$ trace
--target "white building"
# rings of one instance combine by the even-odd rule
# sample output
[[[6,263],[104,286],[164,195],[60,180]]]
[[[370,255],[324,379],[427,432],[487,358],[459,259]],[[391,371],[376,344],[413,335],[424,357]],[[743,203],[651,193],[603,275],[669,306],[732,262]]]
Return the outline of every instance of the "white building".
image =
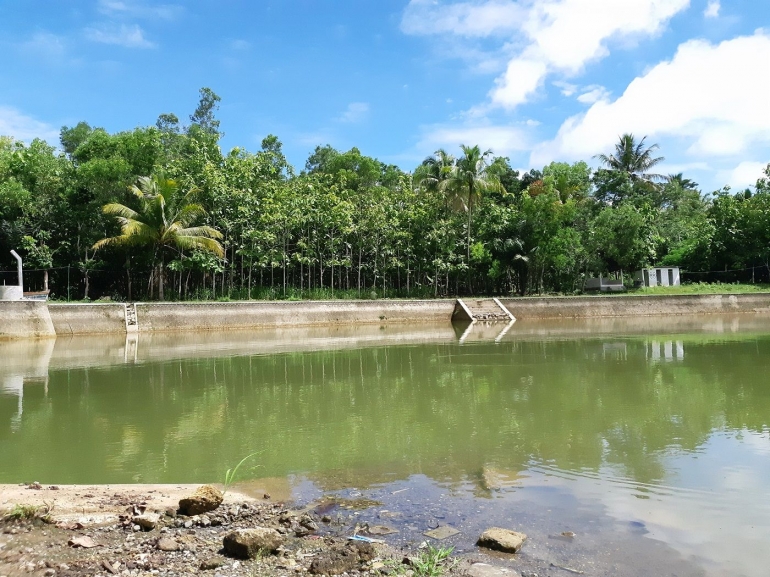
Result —
[[[635,278],[635,284],[638,286],[650,287],[663,286],[680,286],[680,271],[679,267],[654,267],[652,268],[644,269],[636,273]]]

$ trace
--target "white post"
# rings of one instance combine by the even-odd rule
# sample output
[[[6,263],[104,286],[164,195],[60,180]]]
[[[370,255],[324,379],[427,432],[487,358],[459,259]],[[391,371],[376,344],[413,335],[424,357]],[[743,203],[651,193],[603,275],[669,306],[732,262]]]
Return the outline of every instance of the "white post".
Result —
[[[15,250],[11,250],[10,252],[14,257],[17,261],[18,281],[18,285],[21,293],[23,294],[23,276],[22,261],[21,257],[17,254]]]

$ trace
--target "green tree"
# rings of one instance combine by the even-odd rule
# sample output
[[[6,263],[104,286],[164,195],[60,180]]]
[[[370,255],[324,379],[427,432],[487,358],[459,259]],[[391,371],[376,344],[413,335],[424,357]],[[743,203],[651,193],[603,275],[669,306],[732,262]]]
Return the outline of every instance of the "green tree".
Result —
[[[153,252],[152,260],[157,269],[158,298],[164,300],[164,279],[166,252],[170,250],[203,250],[223,258],[224,254],[222,246],[218,241],[223,235],[211,226],[193,226],[205,213],[202,206],[194,202],[195,191],[181,192],[176,181],[160,177],[139,177],[139,186],[131,185],[130,192],[139,202],[139,209],[135,210],[121,203],[111,203],[103,206],[103,213],[116,217],[121,228],[120,235],[103,239],[94,244],[94,251],[109,246],[129,247],[140,246],[150,248]]]
[[[615,146],[615,153],[610,155],[600,154],[594,156],[610,170],[627,174],[632,181],[642,180],[647,181],[662,180],[666,177],[650,172],[655,166],[664,161],[664,157],[655,157],[654,155],[659,147],[656,143],[646,147],[646,136],[637,142],[633,134],[628,133],[621,136]]]
[[[482,152],[478,145],[473,146],[461,145],[463,154],[456,162],[454,167],[446,181],[445,188],[454,194],[462,203],[464,208],[468,215],[467,226],[467,263],[470,263],[472,228],[473,206],[474,200],[478,200],[484,192],[502,190],[498,174],[494,169],[490,169],[493,161],[491,150]]]

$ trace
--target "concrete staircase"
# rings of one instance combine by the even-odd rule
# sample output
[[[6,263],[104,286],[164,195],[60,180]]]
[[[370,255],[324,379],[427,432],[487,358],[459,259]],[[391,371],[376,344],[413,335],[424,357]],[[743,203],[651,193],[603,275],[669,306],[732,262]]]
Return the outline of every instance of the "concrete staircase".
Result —
[[[126,303],[125,306],[125,314],[126,332],[131,333],[138,332],[138,320],[136,307],[135,303]]]
[[[510,322],[516,319],[507,308],[496,298],[489,299],[457,299],[456,309],[452,319],[474,322],[480,321],[493,322]]]

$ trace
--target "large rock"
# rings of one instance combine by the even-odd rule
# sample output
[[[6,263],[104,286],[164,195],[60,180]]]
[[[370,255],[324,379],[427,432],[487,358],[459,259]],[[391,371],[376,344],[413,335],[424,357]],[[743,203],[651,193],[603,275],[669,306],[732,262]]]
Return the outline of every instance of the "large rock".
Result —
[[[309,568],[310,574],[327,575],[338,575],[358,569],[361,564],[372,560],[376,554],[374,548],[370,543],[362,542],[353,542],[343,546],[334,548],[321,554],[313,560]]]
[[[527,538],[525,534],[510,530],[501,528],[490,528],[483,532],[476,545],[487,548],[508,553],[517,553],[520,549],[524,541]]]
[[[223,541],[223,546],[226,553],[231,556],[243,559],[252,559],[256,557],[260,554],[275,552],[284,542],[284,537],[273,529],[256,527],[258,528],[238,529],[226,535]]]
[[[212,511],[219,507],[223,501],[224,497],[223,493],[216,488],[210,485],[205,485],[198,488],[192,496],[179,500],[179,513],[188,516],[198,515]]]

